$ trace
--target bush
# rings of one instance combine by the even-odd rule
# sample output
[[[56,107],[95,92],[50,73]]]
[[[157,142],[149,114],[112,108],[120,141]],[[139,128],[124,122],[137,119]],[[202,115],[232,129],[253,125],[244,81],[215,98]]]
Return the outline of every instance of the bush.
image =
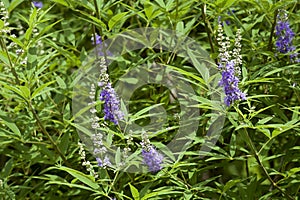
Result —
[[[147,0],[98,0],[56,0],[46,1],[2,0],[0,7],[0,74],[1,95],[0,130],[0,199],[202,199],[298,199],[300,186],[299,143],[300,129],[300,80],[298,51],[300,6],[297,0],[278,1],[264,0],[219,1]]]

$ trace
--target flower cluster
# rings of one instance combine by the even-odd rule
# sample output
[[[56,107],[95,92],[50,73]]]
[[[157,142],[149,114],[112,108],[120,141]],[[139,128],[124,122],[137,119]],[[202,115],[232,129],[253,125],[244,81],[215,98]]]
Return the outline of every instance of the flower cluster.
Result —
[[[96,178],[98,178],[98,176],[94,170],[93,166],[92,165],[89,161],[86,161],[86,154],[82,143],[78,142],[79,149],[79,153],[81,158],[83,161],[82,165],[86,167],[87,171],[88,171],[91,173],[89,174]]]
[[[94,147],[94,149],[93,153],[96,157],[97,162],[99,167],[101,167],[106,168],[106,167],[111,165],[111,163],[107,155],[104,156],[104,159],[99,158],[107,152],[107,148],[103,145],[103,140],[102,142],[103,136],[101,133],[96,133],[92,135],[92,139]]]
[[[91,90],[89,94],[90,96],[88,97],[92,100],[91,101],[89,104],[89,106],[91,106],[90,110],[89,110],[93,117],[91,119],[91,125],[92,129],[96,132],[91,136],[91,138],[93,145],[94,150],[93,153],[96,157],[96,160],[98,164],[98,166],[105,168],[111,164],[108,157],[106,155],[103,160],[100,157],[106,153],[107,152],[107,148],[103,145],[103,136],[98,130],[100,127],[99,121],[101,119],[96,115],[97,111],[95,107],[96,103],[94,100],[96,95],[96,91],[95,86],[93,83],[91,86]]]
[[[9,22],[7,20],[9,19],[9,15],[7,10],[3,2],[1,0],[0,5],[0,18],[4,23],[4,27],[2,27],[1,31],[0,29],[0,34],[1,32],[6,33],[10,33],[10,30],[8,26],[9,26]]]
[[[103,108],[104,116],[104,120],[108,120],[114,123],[114,124],[118,124],[118,120],[122,119],[123,115],[120,109],[120,103],[117,95],[114,89],[109,81],[109,77],[107,73],[107,68],[105,62],[105,60],[102,56],[97,64],[101,65],[100,66],[100,80],[98,84],[101,90],[99,97],[99,101],[100,100],[104,102]],[[107,149],[103,142],[103,134],[99,130],[100,126],[99,122],[100,118],[97,116],[96,103],[95,99],[97,99],[96,92],[95,84],[91,84],[91,89],[89,95],[90,101],[89,106],[91,106],[90,111],[93,117],[91,117],[91,126],[95,133],[91,137],[92,142],[94,150],[93,153],[96,157],[97,162],[99,167],[105,168],[111,165],[109,158],[106,154],[107,154]]]
[[[99,122],[100,118],[97,116],[96,115],[97,111],[95,107],[96,105],[96,101],[93,99],[95,99],[96,91],[95,86],[93,83],[91,86],[91,90],[89,94],[90,95],[89,97],[91,101],[88,105],[91,106],[90,111],[89,109],[90,113],[94,116],[91,119],[91,124],[92,128],[96,130],[100,127]]]
[[[114,124],[118,124],[118,120],[122,119],[123,118],[123,114],[120,110],[120,103],[117,95],[114,89],[113,87],[112,89],[111,83],[107,83],[107,84],[102,90],[100,94],[100,100],[104,101],[104,110],[103,108],[104,114],[104,119],[113,122]]]
[[[143,135],[143,141],[141,142],[142,148],[143,164],[147,165],[150,172],[156,172],[161,170],[162,169],[163,157],[150,143],[150,142],[145,133]]]
[[[126,142],[127,146],[123,149],[123,156],[125,159],[128,158],[129,151],[130,153],[131,151],[130,145],[134,144],[133,143],[132,130],[130,130],[128,136],[127,140],[126,138]]]
[[[300,60],[296,58],[298,54],[293,52],[296,50],[295,46],[293,45],[293,41],[295,34],[291,28],[290,27],[290,26],[287,15],[284,11],[283,13],[279,13],[277,16],[277,21],[275,29],[276,31],[275,33],[277,37],[277,40],[275,44],[277,51],[284,54],[291,53],[290,56],[290,60],[292,61],[299,62]]]
[[[230,42],[228,37],[223,37],[223,30],[222,25],[223,24],[219,23],[218,34],[218,38],[217,38],[219,46],[220,46],[219,51],[219,56],[220,62],[218,63],[218,67],[221,72],[222,76],[221,81],[220,79],[219,85],[224,87],[225,97],[224,102],[228,107],[237,100],[245,100],[246,98],[245,93],[241,92],[238,86],[239,82],[240,82],[239,77],[241,73],[239,67],[242,63],[242,58],[240,54],[241,48],[241,43],[240,45],[241,37],[241,33],[239,29],[237,32],[236,37],[234,45],[235,46],[233,50],[229,51],[230,46]]]
[[[109,81],[109,78],[107,73],[106,72],[107,67],[106,67],[104,58],[102,56],[101,60],[102,60],[100,65],[101,69],[100,76],[100,81],[98,82],[98,86],[102,89],[100,95],[100,100],[104,102],[104,110],[103,108],[104,116],[104,120],[108,120],[112,122],[117,125],[119,120],[122,120],[124,115],[123,114],[120,109],[120,102],[118,97],[117,94]]]

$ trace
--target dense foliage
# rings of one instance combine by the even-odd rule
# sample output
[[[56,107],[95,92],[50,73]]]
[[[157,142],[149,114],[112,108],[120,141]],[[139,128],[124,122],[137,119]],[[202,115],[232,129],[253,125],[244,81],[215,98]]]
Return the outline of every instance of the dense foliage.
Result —
[[[300,117],[300,70],[298,61],[300,5],[297,0],[214,0],[63,0],[32,1],[27,0],[1,0],[0,13],[0,98],[0,199],[151,199],[234,199],[238,200],[265,199],[299,199],[300,193]],[[208,53],[218,73],[219,82],[218,89],[224,88],[225,93],[217,107],[210,97],[209,82],[200,72],[196,62],[190,63],[182,56],[158,49],[144,48],[125,53],[107,67],[104,61],[113,54],[113,50],[97,54],[104,70],[99,72],[100,80],[95,80],[93,87],[89,85],[93,97],[99,96],[98,101],[86,106],[95,106],[93,128],[109,134],[104,142],[101,134],[96,133],[88,140],[77,132],[90,133],[77,123],[73,105],[76,86],[80,83],[77,72],[85,68],[89,55],[94,55],[95,45],[100,45],[100,51],[108,47],[102,42],[132,29],[146,27],[172,30],[193,39]],[[172,140],[180,123],[180,99],[167,88],[158,84],[149,84],[136,89],[130,98],[128,110],[124,109],[121,94],[119,98],[113,88],[119,80],[135,83],[135,78],[121,79],[123,75],[143,65],[150,65],[154,62],[174,71],[193,88],[195,105],[200,111],[196,124],[197,130],[190,143],[178,158],[172,159],[172,155],[157,151]],[[109,157],[100,158],[94,155],[108,151],[100,146],[105,142],[118,144],[115,160],[119,159],[121,148],[125,156],[129,152],[137,151],[136,157],[144,156],[141,162],[151,172],[135,173],[111,166]],[[122,132],[121,123],[134,122],[141,127],[151,124],[154,114],[148,111],[159,104],[158,111],[163,108],[167,117],[162,124],[162,129],[150,137],[143,131]],[[205,138],[209,137],[211,119],[218,111],[225,117],[224,125],[220,123],[221,134],[216,143],[203,156],[199,150],[205,145]],[[192,61],[196,61],[196,55],[189,52]],[[222,34],[224,38],[224,43],[219,41]]]

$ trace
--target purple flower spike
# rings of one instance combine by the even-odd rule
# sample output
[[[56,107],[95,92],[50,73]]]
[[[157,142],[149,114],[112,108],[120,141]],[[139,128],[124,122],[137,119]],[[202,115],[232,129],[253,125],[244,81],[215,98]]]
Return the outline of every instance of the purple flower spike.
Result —
[[[239,78],[235,76],[235,62],[233,61],[229,61],[224,68],[220,63],[219,68],[223,69],[222,70],[222,78],[219,83],[220,86],[224,86],[225,97],[224,101],[227,106],[230,106],[234,101],[239,100],[246,100],[246,97],[244,93],[240,91],[239,86],[238,88]]]
[[[295,48],[292,44],[293,39],[295,35],[295,34],[290,27],[289,22],[287,21],[278,21],[276,27],[276,35],[278,38],[276,42],[277,51],[278,51],[281,53],[287,53],[291,52],[295,50]]]
[[[112,122],[117,125],[119,120],[123,119],[123,114],[120,110],[120,104],[119,100],[115,91],[112,87],[110,83],[109,82],[101,92],[100,95],[100,100],[104,101],[104,119]]]
[[[158,152],[157,152],[155,148],[154,149],[152,145],[150,147],[145,149],[143,147],[142,153],[143,159],[143,163],[147,165],[149,169],[149,171],[154,172],[160,171],[162,168],[161,163],[162,165],[163,160],[163,156]]]
[[[293,44],[293,40],[295,36],[295,34],[291,28],[289,23],[288,18],[286,13],[282,13],[277,15],[278,20],[276,24],[275,31],[276,29],[275,35],[277,36],[277,40],[275,44],[277,51],[283,54],[287,54],[290,53],[290,61],[295,62],[299,62],[298,55],[298,53],[295,53],[296,48],[295,47]]]
[[[230,43],[229,38],[223,36],[223,31],[222,26],[223,25],[219,24],[218,33],[219,31],[218,38],[218,42],[220,46],[219,51],[220,51],[219,55],[220,61],[218,64],[218,67],[221,72],[222,77],[218,85],[223,86],[225,95],[224,102],[226,106],[230,106],[232,104],[237,100],[246,100],[246,94],[241,91],[238,86],[239,82],[239,75],[241,74],[240,69],[240,65],[242,65],[242,57],[240,53],[241,49],[241,32],[238,28],[236,35],[233,51],[229,51]]]
[[[43,7],[43,3],[39,1],[34,1],[32,2],[36,8],[42,8]]]

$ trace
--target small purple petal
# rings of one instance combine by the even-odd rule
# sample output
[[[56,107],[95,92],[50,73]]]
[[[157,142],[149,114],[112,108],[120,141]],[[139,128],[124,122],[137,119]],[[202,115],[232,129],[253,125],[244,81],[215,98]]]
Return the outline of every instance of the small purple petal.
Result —
[[[36,8],[42,8],[43,7],[43,3],[39,1],[34,1],[32,2]]]
[[[98,157],[96,159],[99,167],[103,167],[103,163],[101,159]]]

